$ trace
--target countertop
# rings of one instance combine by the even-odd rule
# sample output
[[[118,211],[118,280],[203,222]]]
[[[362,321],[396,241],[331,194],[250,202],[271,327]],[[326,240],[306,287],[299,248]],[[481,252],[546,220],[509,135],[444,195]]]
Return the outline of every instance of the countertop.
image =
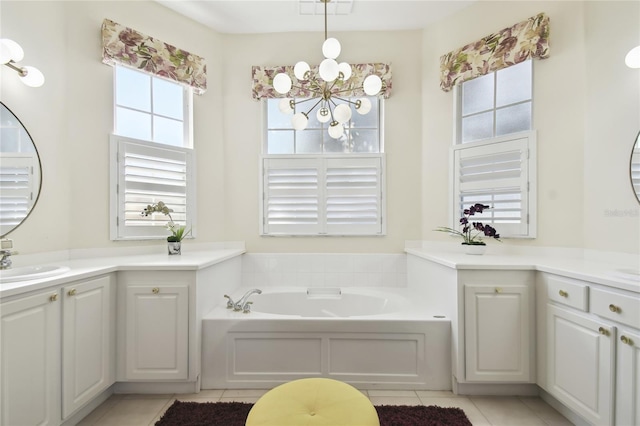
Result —
[[[532,270],[556,274],[571,278],[583,280],[633,292],[640,293],[640,271],[637,267],[624,264],[619,264],[582,257],[573,257],[533,254],[498,254],[470,255],[460,252],[453,252],[428,248],[406,248],[405,252],[450,268],[460,270]]]
[[[32,280],[12,282],[0,282],[0,298],[2,298],[64,284],[72,281],[89,278],[103,274],[119,271],[156,271],[160,270],[173,271],[196,271],[238,256],[246,252],[244,248],[233,248],[185,252],[181,255],[153,254],[112,257],[103,257],[76,259],[46,263],[39,266],[55,265],[68,267],[70,270],[60,275]]]

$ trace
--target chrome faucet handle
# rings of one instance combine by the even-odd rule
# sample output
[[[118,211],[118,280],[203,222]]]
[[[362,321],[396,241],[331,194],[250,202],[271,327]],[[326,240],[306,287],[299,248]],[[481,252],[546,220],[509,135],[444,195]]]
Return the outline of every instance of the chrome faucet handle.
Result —
[[[250,305],[254,303],[251,301],[247,301],[242,308],[242,312],[246,314],[251,312],[251,308]]]
[[[228,299],[226,304],[226,308],[228,309],[235,308],[236,303],[234,302],[233,301],[231,297],[225,294],[224,297]]]

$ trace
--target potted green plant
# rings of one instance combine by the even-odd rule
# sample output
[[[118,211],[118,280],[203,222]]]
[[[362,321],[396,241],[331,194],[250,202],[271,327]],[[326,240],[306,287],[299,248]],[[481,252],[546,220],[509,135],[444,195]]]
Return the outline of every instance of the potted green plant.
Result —
[[[469,219],[477,213],[481,214],[484,210],[492,208],[489,206],[477,203],[463,211],[463,215],[459,220],[462,231],[447,227],[438,227],[434,231],[444,232],[463,237],[462,245],[467,246],[467,254],[483,254],[485,249],[486,244],[481,237],[491,237],[500,242],[500,236],[494,228],[481,222],[471,222]]]
[[[174,222],[171,213],[174,211],[168,207],[164,202],[158,201],[157,203],[149,205],[141,212],[142,217],[146,217],[154,213],[162,213],[169,217],[170,221],[166,225],[167,229],[171,232],[171,235],[167,237],[168,247],[168,255],[181,255],[181,241],[191,233],[191,229],[187,230],[186,225],[180,225]]]

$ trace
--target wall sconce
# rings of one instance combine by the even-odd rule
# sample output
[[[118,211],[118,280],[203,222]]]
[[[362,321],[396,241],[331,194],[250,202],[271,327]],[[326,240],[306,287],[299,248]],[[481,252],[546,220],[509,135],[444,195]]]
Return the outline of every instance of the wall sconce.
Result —
[[[628,67],[633,68],[640,68],[640,46],[636,46],[636,47],[630,50],[627,54],[625,58],[625,63]]]
[[[25,85],[32,87],[39,87],[43,85],[45,80],[44,76],[41,71],[34,67],[30,66],[20,66],[17,62],[21,61],[24,56],[24,52],[20,45],[14,41],[9,39],[0,39],[0,62],[10,68],[18,72],[20,78]]]

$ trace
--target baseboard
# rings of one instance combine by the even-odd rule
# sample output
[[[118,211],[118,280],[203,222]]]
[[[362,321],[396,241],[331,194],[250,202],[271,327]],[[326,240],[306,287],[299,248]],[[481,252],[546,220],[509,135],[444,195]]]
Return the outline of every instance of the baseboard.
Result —
[[[520,383],[493,383],[489,384],[483,383],[459,383],[454,376],[453,378],[452,389],[455,394],[464,395],[472,395],[503,396],[535,396],[539,395],[539,388],[536,384]]]
[[[565,417],[572,423],[577,426],[590,426],[591,424],[585,420],[580,416],[560,402],[547,392],[544,389],[540,388],[539,396],[548,404]]]
[[[114,393],[113,389],[115,385],[112,385],[100,394],[93,399],[86,405],[80,409],[69,418],[62,422],[61,426],[74,426],[80,422],[94,410],[103,403]]]
[[[197,393],[199,390],[199,382],[194,382],[122,382],[117,382],[114,386],[114,394],[178,394]]]

